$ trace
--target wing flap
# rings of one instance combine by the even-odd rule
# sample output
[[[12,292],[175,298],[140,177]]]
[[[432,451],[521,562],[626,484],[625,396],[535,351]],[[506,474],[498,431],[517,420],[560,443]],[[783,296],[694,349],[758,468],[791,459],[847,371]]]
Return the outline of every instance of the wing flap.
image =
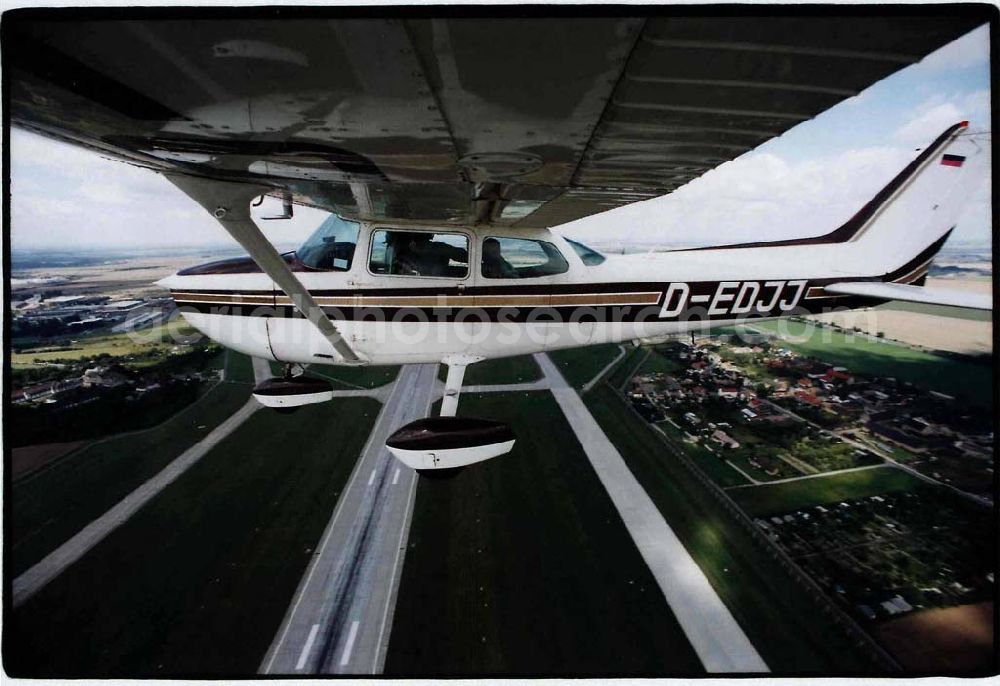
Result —
[[[826,293],[861,296],[889,300],[894,300],[992,311],[992,297],[989,295],[952,290],[900,284],[875,282],[845,282],[823,286]]]

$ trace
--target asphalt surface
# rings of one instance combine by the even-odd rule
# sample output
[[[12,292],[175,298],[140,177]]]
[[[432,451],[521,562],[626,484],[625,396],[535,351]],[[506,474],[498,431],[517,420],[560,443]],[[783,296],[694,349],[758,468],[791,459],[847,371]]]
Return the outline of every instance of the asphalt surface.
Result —
[[[437,364],[403,366],[393,385],[366,446],[337,505],[282,624],[259,670],[263,674],[307,675],[312,674],[378,674],[383,668],[418,476],[392,457],[383,445],[388,436],[398,428],[428,414],[436,386]]]
[[[705,575],[685,548],[589,411],[580,396],[566,381],[547,355],[536,353],[535,358],[551,386],[551,391],[618,512],[644,560],[650,569],[687,638],[707,671],[711,673],[738,672],[769,672],[767,666],[726,606],[718,596]]]

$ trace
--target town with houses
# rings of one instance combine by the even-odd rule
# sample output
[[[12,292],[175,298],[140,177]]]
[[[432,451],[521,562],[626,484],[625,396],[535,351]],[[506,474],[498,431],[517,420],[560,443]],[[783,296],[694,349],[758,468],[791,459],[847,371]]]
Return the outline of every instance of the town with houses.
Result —
[[[993,463],[992,458],[993,434],[989,413],[972,408],[948,395],[889,378],[869,377],[801,355],[777,344],[733,345],[708,337],[692,344],[680,340],[658,348],[655,353],[676,367],[671,371],[641,371],[632,378],[629,396],[635,408],[650,421],[663,422],[684,433],[685,440],[707,447],[748,480],[768,481],[866,465],[894,463],[927,478],[983,498],[992,498]]]
[[[16,380],[43,377],[36,383],[15,385],[11,392],[11,401],[16,404],[45,404],[65,407],[97,399],[102,392],[128,386],[138,394],[159,390],[161,375],[155,369],[146,374],[137,373],[126,363],[139,361],[136,355],[119,356],[109,352],[99,353],[93,360],[81,359],[71,353],[81,349],[80,343],[105,335],[112,336],[140,332],[168,319],[177,310],[170,297],[154,297],[139,299],[118,299],[106,294],[49,295],[37,292],[11,303],[13,350],[15,356],[23,351],[20,346],[31,347],[28,356],[37,355],[29,362],[39,367],[36,374],[20,374]],[[192,350],[182,342],[168,348],[170,354],[185,354]],[[164,351],[158,347],[145,353],[145,357],[162,355]],[[177,374],[179,379],[201,378],[199,373]],[[90,362],[103,358],[106,363],[89,366]],[[65,358],[58,357],[61,350],[67,352]]]
[[[968,608],[993,597],[993,556],[982,553],[992,545],[993,432],[989,410],[975,408],[953,397],[894,379],[863,375],[793,351],[779,339],[765,336],[749,344],[722,335],[655,345],[622,390],[634,409],[675,445],[744,511],[761,533],[780,547],[838,605],[878,639],[890,620],[926,608]],[[870,478],[869,495],[838,498],[829,478]],[[788,498],[789,488],[801,487]]]
[[[36,450],[20,451],[21,446],[57,444],[70,448],[77,442],[110,432],[143,428],[186,406],[222,377],[223,357],[220,347],[186,329],[170,297],[128,293],[112,287],[102,292],[75,292],[61,283],[45,282],[27,291],[16,292],[11,305],[12,375],[8,440],[15,449],[14,472],[37,467]]]

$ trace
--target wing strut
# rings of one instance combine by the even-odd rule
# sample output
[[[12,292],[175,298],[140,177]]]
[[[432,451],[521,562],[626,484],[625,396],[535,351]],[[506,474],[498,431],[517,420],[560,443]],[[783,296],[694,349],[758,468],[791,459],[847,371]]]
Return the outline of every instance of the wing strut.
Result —
[[[249,209],[251,200],[270,189],[252,185],[218,181],[185,175],[163,174],[167,179],[187,195],[204,207],[249,254],[261,268],[290,298],[298,311],[319,330],[343,359],[342,364],[358,365],[367,363],[347,342],[288,266],[282,257],[253,221]]]

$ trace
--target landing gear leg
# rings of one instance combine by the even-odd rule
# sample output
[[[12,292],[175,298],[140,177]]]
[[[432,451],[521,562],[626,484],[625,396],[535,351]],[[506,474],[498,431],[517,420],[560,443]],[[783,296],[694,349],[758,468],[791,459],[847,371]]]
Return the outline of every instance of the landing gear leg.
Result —
[[[286,363],[283,370],[282,379],[289,380],[302,375],[305,373],[305,369],[300,363]]]
[[[448,366],[448,370],[445,385],[445,391],[439,416],[446,417],[456,417],[458,404],[465,372],[467,366],[485,359],[479,356],[459,355],[448,355],[441,361]]]

